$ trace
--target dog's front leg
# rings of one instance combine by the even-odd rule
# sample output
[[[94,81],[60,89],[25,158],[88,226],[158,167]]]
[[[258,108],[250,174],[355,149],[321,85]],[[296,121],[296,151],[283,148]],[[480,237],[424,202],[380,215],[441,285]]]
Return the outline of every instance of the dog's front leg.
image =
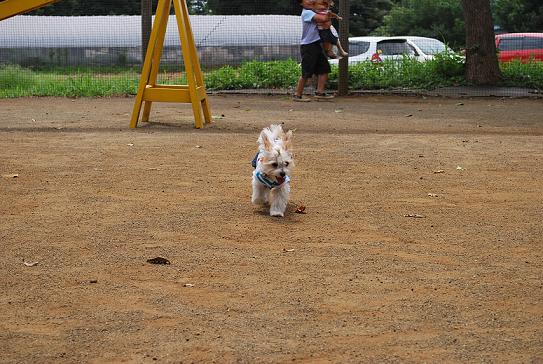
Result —
[[[290,191],[290,186],[288,182],[279,187],[273,188],[270,192],[270,216],[283,217],[288,203]]]
[[[253,177],[252,186],[253,190],[252,197],[252,203],[256,205],[263,205],[268,203],[268,197],[269,189]]]

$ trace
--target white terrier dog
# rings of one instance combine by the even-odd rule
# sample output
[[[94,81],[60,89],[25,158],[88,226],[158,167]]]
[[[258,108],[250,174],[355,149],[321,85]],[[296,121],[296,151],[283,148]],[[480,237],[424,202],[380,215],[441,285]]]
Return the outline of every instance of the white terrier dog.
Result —
[[[283,217],[288,203],[290,191],[290,182],[291,169],[294,165],[291,153],[292,131],[284,132],[281,125],[271,125],[263,129],[258,139],[259,151],[252,162],[254,170],[252,180],[252,203],[258,205],[269,204],[270,208],[270,216],[274,216]]]

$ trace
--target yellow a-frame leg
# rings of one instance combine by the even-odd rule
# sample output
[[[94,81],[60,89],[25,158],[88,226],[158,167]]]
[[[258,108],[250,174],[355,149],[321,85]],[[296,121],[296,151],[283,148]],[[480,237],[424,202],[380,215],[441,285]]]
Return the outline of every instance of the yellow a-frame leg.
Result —
[[[43,6],[45,6],[60,0],[27,0],[23,1],[19,0],[2,0],[0,3],[0,21],[16,15],[26,13]]]
[[[194,115],[196,128],[203,128],[202,112],[206,123],[210,123],[212,121],[206,92],[189,18],[185,0],[158,0],[157,11],[143,67],[139,86],[130,123],[130,128],[135,128],[138,122],[142,104],[145,103],[143,112],[142,121],[148,121],[152,102],[168,102],[191,103]],[[188,85],[157,85],[156,83],[167,25],[172,2],[174,6]]]

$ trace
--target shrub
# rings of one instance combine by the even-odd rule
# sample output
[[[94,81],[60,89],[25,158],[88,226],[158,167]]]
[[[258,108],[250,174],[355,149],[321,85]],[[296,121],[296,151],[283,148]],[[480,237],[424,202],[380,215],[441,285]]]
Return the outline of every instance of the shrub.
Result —
[[[539,89],[539,90],[543,89],[543,62],[533,60],[527,63],[521,63],[518,59],[510,62],[501,63],[500,66],[503,76],[504,84],[508,86],[519,86]]]

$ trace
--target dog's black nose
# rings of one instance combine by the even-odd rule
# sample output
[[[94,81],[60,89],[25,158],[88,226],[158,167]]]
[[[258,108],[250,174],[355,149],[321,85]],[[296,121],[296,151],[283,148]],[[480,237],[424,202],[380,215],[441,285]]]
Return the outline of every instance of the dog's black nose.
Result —
[[[284,171],[281,171],[280,174],[281,177],[285,177],[285,175],[286,175]]]

